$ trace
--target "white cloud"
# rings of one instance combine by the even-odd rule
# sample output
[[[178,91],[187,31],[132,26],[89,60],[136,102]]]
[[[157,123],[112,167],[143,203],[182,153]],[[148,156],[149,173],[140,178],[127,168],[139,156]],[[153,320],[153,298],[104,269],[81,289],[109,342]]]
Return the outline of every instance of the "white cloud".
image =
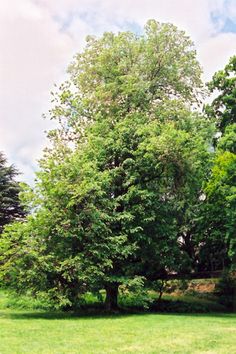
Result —
[[[18,1],[2,2],[0,6],[0,45],[1,49],[0,68],[0,117],[1,121],[0,140],[0,149],[5,151],[11,161],[23,167],[23,171],[29,170],[29,166],[34,166],[36,160],[39,156],[39,152],[42,148],[44,137],[43,131],[49,126],[49,122],[42,121],[41,114],[48,109],[48,104],[50,100],[49,92],[53,82],[61,78],[66,68],[68,57],[68,52],[72,54],[73,46],[70,37],[59,32],[58,27],[49,14],[29,1]],[[24,152],[26,149],[31,152],[26,156]]]
[[[142,26],[150,18],[154,18],[162,22],[172,22],[189,34],[196,44],[200,60],[205,72],[205,79],[209,80],[213,73],[224,66],[236,47],[236,34],[230,33],[218,33],[226,18],[234,19],[236,12],[235,0],[91,0],[10,0],[0,2],[0,46],[1,50],[0,67],[0,150],[4,150],[10,159],[24,172],[27,179],[32,179],[32,171],[36,165],[36,160],[39,156],[45,140],[43,131],[49,127],[50,123],[41,118],[41,114],[48,110],[50,98],[49,92],[52,88],[54,82],[59,82],[64,76],[66,68],[74,53],[80,49],[87,34],[100,34],[104,31],[110,30],[114,31],[130,29],[133,25]],[[218,22],[212,23],[211,13],[218,15]]]
[[[230,57],[236,54],[236,34],[232,33],[223,33],[213,37],[212,38],[208,38],[205,42],[201,44],[198,49],[199,55],[200,60],[204,65],[205,72],[204,77],[206,81],[209,81],[214,73],[219,70],[224,68],[228,61]]]

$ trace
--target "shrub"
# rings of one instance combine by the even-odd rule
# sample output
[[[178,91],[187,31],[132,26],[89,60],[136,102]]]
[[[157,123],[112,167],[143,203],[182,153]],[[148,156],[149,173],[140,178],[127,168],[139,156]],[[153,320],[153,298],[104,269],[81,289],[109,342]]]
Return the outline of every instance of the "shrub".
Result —
[[[219,298],[219,302],[229,309],[230,310],[232,310],[234,306],[235,300],[236,279],[235,278],[227,269],[222,275],[221,279],[219,281],[217,285],[216,283],[215,293]]]

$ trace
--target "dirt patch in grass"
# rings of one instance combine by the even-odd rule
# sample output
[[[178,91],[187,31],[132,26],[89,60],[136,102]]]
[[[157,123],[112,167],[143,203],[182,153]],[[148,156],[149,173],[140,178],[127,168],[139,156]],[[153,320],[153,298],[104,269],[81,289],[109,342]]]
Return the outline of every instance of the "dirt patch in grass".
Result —
[[[188,290],[192,290],[199,293],[213,293],[215,289],[216,283],[210,282],[206,282],[202,283],[201,282],[197,283],[190,283],[188,289]]]

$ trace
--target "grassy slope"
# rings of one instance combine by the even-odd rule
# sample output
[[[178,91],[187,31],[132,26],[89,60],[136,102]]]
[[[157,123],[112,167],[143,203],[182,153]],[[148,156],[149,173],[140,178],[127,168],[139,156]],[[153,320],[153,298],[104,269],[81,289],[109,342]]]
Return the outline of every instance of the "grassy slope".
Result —
[[[76,353],[80,354],[103,353],[174,353],[220,353],[231,354],[236,353],[236,315],[223,314],[191,315],[142,314],[136,315],[90,316],[76,316],[39,311],[6,309],[6,297],[2,294],[0,301],[0,354],[46,353],[69,354]]]

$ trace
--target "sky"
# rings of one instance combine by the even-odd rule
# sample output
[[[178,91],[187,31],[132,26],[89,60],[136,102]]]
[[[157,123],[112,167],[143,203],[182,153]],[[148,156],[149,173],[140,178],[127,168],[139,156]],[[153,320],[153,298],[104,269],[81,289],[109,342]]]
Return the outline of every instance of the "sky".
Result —
[[[85,42],[85,37],[89,34],[100,36],[105,31],[111,31],[115,32],[129,30],[139,33],[147,20],[153,18],[160,22],[171,22],[187,33],[195,43],[199,59],[204,71],[203,79],[208,82],[214,73],[225,66],[232,55],[236,54],[236,0],[64,0],[0,0],[0,151],[4,152],[8,159],[9,163],[14,163],[21,173],[20,179],[32,184],[34,179],[34,174],[38,167],[38,161],[47,142],[45,132],[53,125],[50,121],[42,118],[42,114],[47,113],[50,107],[51,98],[50,93],[54,88],[54,84],[59,84],[66,79],[66,69],[76,52],[81,51]]]

